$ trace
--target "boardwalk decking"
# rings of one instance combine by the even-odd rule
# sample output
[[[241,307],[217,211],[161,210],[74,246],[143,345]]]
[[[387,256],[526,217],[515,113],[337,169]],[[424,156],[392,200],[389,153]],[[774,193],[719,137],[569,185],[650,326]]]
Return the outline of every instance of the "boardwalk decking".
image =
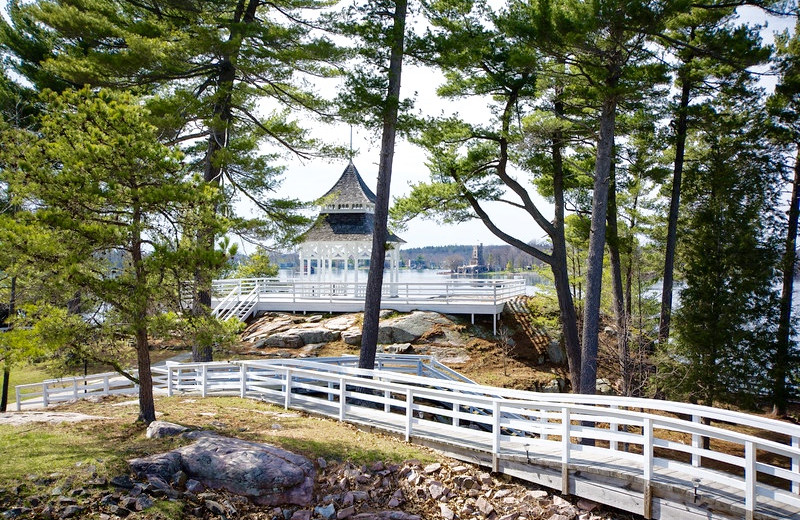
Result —
[[[674,402],[606,396],[535,393],[476,385],[424,356],[380,356],[381,371],[352,369],[356,358],[242,361],[234,363],[170,364],[156,371],[156,385],[165,393],[195,392],[201,395],[236,394],[357,424],[362,428],[382,431],[437,449],[453,457],[489,467],[496,471],[652,518],[665,519],[800,519],[800,426],[747,414]]]

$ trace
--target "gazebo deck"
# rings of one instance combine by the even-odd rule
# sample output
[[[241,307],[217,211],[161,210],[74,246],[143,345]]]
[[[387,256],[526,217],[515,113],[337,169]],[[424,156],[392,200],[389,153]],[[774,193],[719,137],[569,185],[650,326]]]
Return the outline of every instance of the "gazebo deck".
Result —
[[[234,317],[244,320],[254,313],[273,311],[298,312],[356,312],[364,310],[365,282],[282,281],[274,279],[233,279],[214,281],[212,289],[212,306],[215,315],[223,319]],[[486,315],[498,316],[508,301],[525,294],[525,281],[520,279],[485,280],[481,279],[464,280],[445,280],[441,282],[390,283],[384,282],[381,308],[405,312],[416,310],[425,310],[451,314]]]

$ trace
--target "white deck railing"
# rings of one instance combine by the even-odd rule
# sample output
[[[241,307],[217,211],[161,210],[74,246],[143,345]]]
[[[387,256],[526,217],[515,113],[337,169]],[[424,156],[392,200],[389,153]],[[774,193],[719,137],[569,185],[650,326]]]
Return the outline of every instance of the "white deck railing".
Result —
[[[253,293],[258,295],[259,300],[279,298],[295,301],[306,299],[322,300],[353,299],[364,299],[366,287],[366,282],[320,281],[280,281],[276,279],[259,278],[261,279],[235,279],[215,280],[212,285],[212,297],[216,302],[216,309],[227,309],[232,307],[247,295]],[[383,282],[383,295],[403,303],[412,303],[417,301],[434,299],[449,302],[477,301],[495,303],[501,303],[525,294],[525,281],[521,279],[492,280],[488,279],[472,279],[468,280],[445,280],[441,282]]]
[[[264,360],[227,363],[170,364],[153,369],[155,385],[169,395],[188,391],[202,395],[225,394],[266,400],[286,407],[306,410],[348,422],[367,424],[403,435],[407,439],[424,439],[456,445],[490,455],[494,468],[502,470],[503,461],[544,461],[563,467],[562,491],[568,491],[569,465],[601,465],[639,480],[643,486],[645,511],[634,511],[649,517],[647,496],[653,482],[719,494],[749,519],[758,513],[774,518],[792,517],[800,513],[800,426],[758,416],[708,407],[665,401],[607,396],[537,393],[477,385],[467,380],[449,380],[449,369],[424,356],[379,356],[380,371],[354,369],[355,358],[346,357],[323,360]],[[59,383],[70,390],[71,398],[82,397],[82,378]],[[85,386],[113,393],[105,374],[97,377],[100,382]],[[55,382],[39,385],[45,397]],[[729,429],[734,425],[742,427],[748,434]],[[790,511],[787,516],[776,516],[775,510]]]

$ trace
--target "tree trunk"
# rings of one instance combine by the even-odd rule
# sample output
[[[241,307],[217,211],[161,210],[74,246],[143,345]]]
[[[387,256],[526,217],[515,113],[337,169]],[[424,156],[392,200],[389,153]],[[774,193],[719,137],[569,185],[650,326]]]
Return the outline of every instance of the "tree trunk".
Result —
[[[587,266],[581,363],[580,393],[593,395],[596,391],[598,342],[603,266],[603,259],[605,247],[605,228],[615,125],[616,107],[616,99],[610,94],[603,102],[599,124],[599,132],[597,146],[590,235]]]
[[[780,305],[779,326],[777,336],[775,357],[773,369],[773,413],[780,416],[785,416],[788,410],[789,390],[787,383],[788,367],[790,360],[791,322],[793,283],[795,273],[796,255],[796,240],[798,229],[798,218],[800,214],[800,144],[798,144],[794,169],[794,176],[788,218],[784,253],[782,261],[782,271],[783,281]]]
[[[135,336],[136,342],[139,389],[139,416],[137,420],[142,421],[147,425],[156,420],[153,394],[152,379],[149,350],[148,336],[146,327],[138,327]]]
[[[675,157],[673,175],[673,181],[668,219],[667,237],[665,254],[658,342],[661,346],[666,344],[669,338],[673,294],[674,272],[674,262],[677,243],[677,229],[684,158],[687,133],[687,116],[691,87],[687,74],[683,74],[680,103],[678,110],[678,119],[676,127],[676,134]],[[687,63],[683,68],[689,68]]]
[[[563,135],[559,128],[554,134],[552,145],[554,205],[554,218],[553,223],[554,231],[550,238],[553,246],[551,268],[553,274],[565,346],[569,368],[570,382],[573,391],[577,391],[580,387],[581,352],[580,340],[578,330],[576,310],[570,289],[564,227],[564,215],[563,158],[562,154],[563,144]],[[562,88],[557,86],[554,107],[554,113],[558,119],[563,118],[564,108],[560,96]]]
[[[386,243],[388,236],[388,209],[396,130],[398,115],[407,5],[407,0],[396,0],[392,31],[393,35],[388,74],[389,78],[386,101],[384,109],[380,159],[377,186],[372,247],[366,291],[364,317],[362,329],[362,340],[359,361],[359,368],[374,369],[377,344]]]
[[[217,187],[221,186],[222,167],[216,159],[217,153],[227,147],[230,129],[233,122],[232,101],[234,83],[236,78],[236,68],[235,63],[241,47],[242,35],[241,23],[245,25],[254,22],[257,8],[260,4],[259,0],[240,0],[234,13],[234,25],[228,40],[230,50],[225,54],[218,65],[217,84],[217,99],[214,105],[212,123],[209,129],[209,136],[204,161],[203,177],[205,182]],[[208,313],[211,305],[211,278],[208,272],[198,270],[195,274],[195,295],[192,312],[196,316],[203,316]],[[213,350],[210,345],[204,346],[192,345],[192,362],[209,362],[213,360]],[[213,251],[215,244],[215,233],[208,229],[201,229],[198,233],[198,243],[209,251]]]
[[[8,396],[10,380],[10,360],[6,359],[3,366],[3,374],[2,389],[0,392],[0,412],[7,412]],[[11,280],[8,315],[8,325],[9,329],[13,327],[13,319],[16,312],[16,276],[12,276]]]
[[[620,246],[620,239],[618,229],[618,213],[616,197],[615,169],[612,162],[610,173],[608,210],[607,215],[607,237],[609,256],[611,268],[611,277],[614,315],[617,329],[617,348],[618,366],[622,383],[621,392],[623,396],[630,396],[630,383],[631,377],[628,344],[627,316],[623,291],[622,272]]]

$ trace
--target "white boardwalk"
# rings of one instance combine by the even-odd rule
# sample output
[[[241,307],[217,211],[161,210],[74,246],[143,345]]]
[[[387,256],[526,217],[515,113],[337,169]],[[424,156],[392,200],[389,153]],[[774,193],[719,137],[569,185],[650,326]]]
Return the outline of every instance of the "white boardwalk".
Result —
[[[271,311],[302,312],[358,312],[364,310],[366,283],[349,282],[287,281],[262,278],[258,279],[244,279],[214,280],[212,287],[212,308],[215,315],[223,319],[236,318],[243,320],[255,313]],[[483,279],[453,280],[447,279],[440,282],[417,282],[411,283],[387,282],[383,284],[382,308],[405,312],[423,310],[454,314],[476,315],[500,315],[507,301],[525,294],[525,282],[521,279],[487,280]]]
[[[377,359],[381,370],[357,370],[355,357],[311,360],[265,360],[230,363],[172,364],[154,369],[156,387],[170,395],[187,392],[203,395],[232,395],[258,399],[391,433],[410,441],[434,447],[453,457],[490,467],[496,471],[652,518],[665,519],[800,519],[800,426],[757,416],[707,407],[664,401],[604,396],[535,393],[476,385],[425,356],[381,356]],[[80,397],[80,381],[64,390]],[[730,425],[737,425],[748,434],[731,431]],[[44,401],[55,402],[53,394]]]

